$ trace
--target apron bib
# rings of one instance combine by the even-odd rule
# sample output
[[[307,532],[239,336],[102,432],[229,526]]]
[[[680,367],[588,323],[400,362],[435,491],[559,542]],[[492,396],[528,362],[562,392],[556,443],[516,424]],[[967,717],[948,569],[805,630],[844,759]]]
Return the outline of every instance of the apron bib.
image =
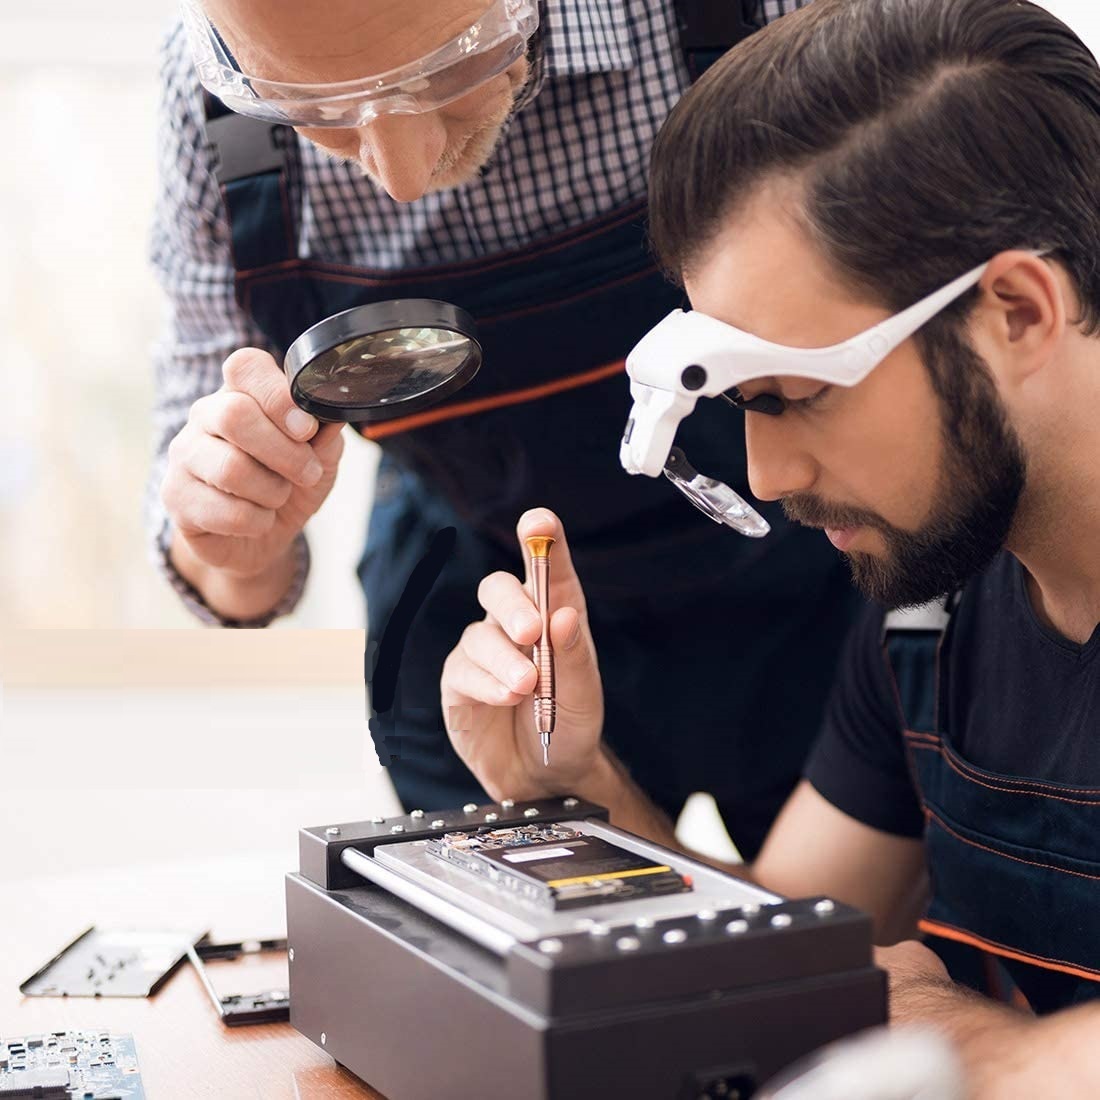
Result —
[[[885,652],[905,720],[905,747],[926,820],[925,837],[932,889],[931,904],[921,925],[957,980],[1003,999],[1012,999],[1013,985],[1038,1014],[1100,998],[1100,791],[993,773],[970,763],[957,747],[943,720],[947,712],[950,629],[946,614],[937,628],[908,629],[887,617]]]

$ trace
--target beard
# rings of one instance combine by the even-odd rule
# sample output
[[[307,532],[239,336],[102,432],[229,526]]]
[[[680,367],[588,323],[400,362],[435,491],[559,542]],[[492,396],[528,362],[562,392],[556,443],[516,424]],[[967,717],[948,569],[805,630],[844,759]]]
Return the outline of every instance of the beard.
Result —
[[[918,606],[954,592],[987,567],[1008,540],[1026,483],[1026,458],[1022,443],[1011,424],[986,363],[945,318],[928,326],[918,339],[943,415],[944,460],[932,513],[921,529],[913,533],[893,526],[875,512],[829,504],[810,494],[791,495],[782,502],[787,518],[809,526],[835,528],[864,526],[879,531],[887,546],[883,555],[854,552],[847,555],[855,584],[869,598],[892,608]]]

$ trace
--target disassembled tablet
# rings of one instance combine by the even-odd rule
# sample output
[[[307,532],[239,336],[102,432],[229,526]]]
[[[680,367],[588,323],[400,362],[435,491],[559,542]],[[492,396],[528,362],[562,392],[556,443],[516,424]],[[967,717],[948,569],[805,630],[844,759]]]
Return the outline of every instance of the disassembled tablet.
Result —
[[[145,1095],[132,1036],[102,1031],[81,1030],[22,1036],[0,1036],[0,1100],[144,1100]]]
[[[509,828],[481,827],[475,832],[452,832],[426,843],[429,852],[533,903],[557,910],[576,908],[604,901],[621,901],[683,892],[692,889],[692,879],[664,864],[565,824],[530,824]]]

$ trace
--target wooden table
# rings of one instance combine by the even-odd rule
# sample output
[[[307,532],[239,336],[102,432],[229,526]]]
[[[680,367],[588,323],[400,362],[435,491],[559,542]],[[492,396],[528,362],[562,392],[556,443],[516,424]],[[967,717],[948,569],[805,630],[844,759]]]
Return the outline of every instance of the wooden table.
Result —
[[[64,1029],[108,1029],[133,1035],[148,1100],[330,1100],[382,1097],[335,1063],[285,1022],[228,1029],[221,1024],[194,971],[185,963],[151,999],[22,998],[18,985],[91,923],[106,928],[209,929],[218,940],[277,937],[286,934],[281,890],[285,859],[269,856],[149,868],[125,867],[117,871],[0,883],[0,1035],[24,1035]],[[244,989],[217,987],[222,994],[271,988],[261,976],[255,989],[242,973]],[[228,970],[212,974],[216,984]]]

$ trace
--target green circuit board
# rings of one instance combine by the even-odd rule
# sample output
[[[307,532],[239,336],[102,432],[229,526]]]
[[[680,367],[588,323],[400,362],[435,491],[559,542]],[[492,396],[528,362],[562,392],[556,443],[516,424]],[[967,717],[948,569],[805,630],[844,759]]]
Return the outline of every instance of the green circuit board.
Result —
[[[0,1036],[0,1100],[144,1100],[145,1095],[132,1037],[104,1031],[58,1031],[42,1034],[22,1036]]]

